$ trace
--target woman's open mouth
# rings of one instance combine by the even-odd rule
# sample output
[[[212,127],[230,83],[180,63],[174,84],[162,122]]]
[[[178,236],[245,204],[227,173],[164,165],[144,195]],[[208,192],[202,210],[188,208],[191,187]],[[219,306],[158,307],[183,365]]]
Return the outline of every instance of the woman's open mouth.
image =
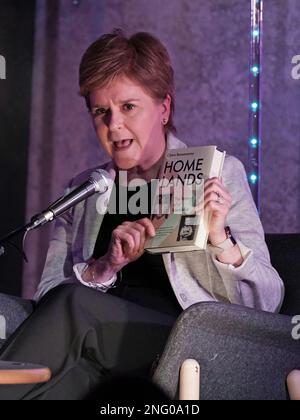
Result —
[[[133,139],[122,139],[124,140],[113,141],[113,147],[115,151],[123,151],[128,149],[131,145],[133,141]]]

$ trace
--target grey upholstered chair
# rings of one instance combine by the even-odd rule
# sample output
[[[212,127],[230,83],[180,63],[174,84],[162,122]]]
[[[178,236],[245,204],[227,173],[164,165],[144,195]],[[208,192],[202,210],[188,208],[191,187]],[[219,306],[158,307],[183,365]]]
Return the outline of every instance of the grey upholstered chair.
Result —
[[[300,369],[300,340],[293,339],[292,334],[293,325],[289,316],[268,313],[230,304],[212,303],[200,303],[192,306],[181,315],[174,326],[153,378],[155,383],[172,399],[178,399],[180,367],[186,358],[196,359],[200,366],[201,377],[200,400],[275,400],[284,400],[289,398],[286,387],[286,378],[293,369]]]
[[[215,303],[202,303],[194,305],[182,314],[175,324],[153,379],[171,399],[178,398],[180,368],[184,360],[190,358],[194,359],[200,364],[201,376],[200,399],[289,399],[286,386],[286,378],[291,371],[300,369],[300,340],[292,338],[292,331],[295,327],[300,330],[292,321],[294,315],[300,315],[300,234],[268,234],[266,239],[270,252],[273,265],[278,271],[285,284],[285,297],[280,314],[273,314],[234,305]],[[298,338],[299,333],[293,336]]]

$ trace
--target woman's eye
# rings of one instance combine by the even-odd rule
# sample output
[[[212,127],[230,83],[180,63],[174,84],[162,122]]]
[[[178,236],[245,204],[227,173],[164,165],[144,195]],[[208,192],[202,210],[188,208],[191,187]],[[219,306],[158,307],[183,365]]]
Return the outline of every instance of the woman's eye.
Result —
[[[103,115],[107,113],[107,110],[103,108],[97,108],[92,110],[92,115],[95,116]]]
[[[135,105],[133,104],[127,103],[129,104],[124,104],[124,106],[123,106],[126,111],[129,111],[134,109],[135,107]]]

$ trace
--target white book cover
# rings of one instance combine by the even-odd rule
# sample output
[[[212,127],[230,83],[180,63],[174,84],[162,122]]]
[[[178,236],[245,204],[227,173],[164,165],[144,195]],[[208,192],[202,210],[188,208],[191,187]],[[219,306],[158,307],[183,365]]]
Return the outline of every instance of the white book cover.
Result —
[[[156,236],[147,242],[145,249],[151,253],[180,252],[206,249],[209,221],[210,215],[203,210],[204,181],[213,177],[220,177],[226,153],[217,150],[217,146],[200,146],[181,149],[170,149],[166,151],[160,172],[159,180],[157,184],[151,220],[156,230]],[[197,205],[197,213],[194,212]]]

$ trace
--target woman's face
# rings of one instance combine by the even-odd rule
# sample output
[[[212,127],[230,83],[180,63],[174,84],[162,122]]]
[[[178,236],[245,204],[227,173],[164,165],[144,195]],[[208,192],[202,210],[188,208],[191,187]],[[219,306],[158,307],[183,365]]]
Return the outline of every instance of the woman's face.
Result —
[[[192,227],[190,226],[183,226],[180,232],[180,235],[185,238],[191,235],[192,233]]]
[[[159,160],[163,153],[165,148],[165,137],[163,121],[164,119],[168,120],[170,112],[170,103],[171,99],[168,95],[164,101],[159,103],[151,97],[137,84],[124,76],[117,79],[105,87],[96,89],[90,93],[90,103],[94,126],[98,137],[102,146],[111,157],[119,169],[128,170],[139,166],[143,170],[147,170]]]

